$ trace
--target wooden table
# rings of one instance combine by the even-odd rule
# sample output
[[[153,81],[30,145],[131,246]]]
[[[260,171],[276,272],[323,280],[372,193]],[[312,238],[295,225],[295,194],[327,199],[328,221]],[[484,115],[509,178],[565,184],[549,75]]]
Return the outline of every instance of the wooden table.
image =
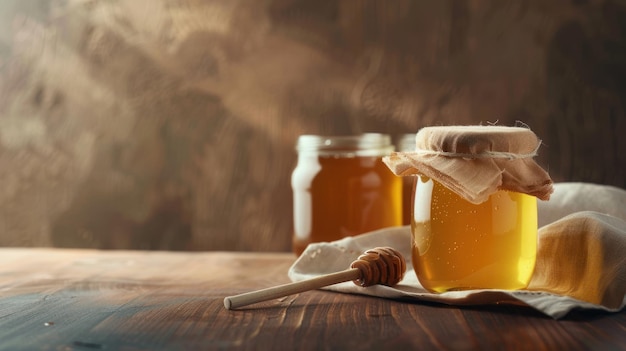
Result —
[[[223,297],[289,282],[285,273],[296,257],[287,253],[192,253],[32,249],[0,249],[0,350],[186,350],[231,349],[358,350],[362,349],[479,350],[605,350],[626,349],[626,311],[612,314],[596,312],[574,313],[558,322],[529,308],[508,306],[461,308],[422,303],[411,303],[324,291],[311,291],[230,311],[223,307]]]

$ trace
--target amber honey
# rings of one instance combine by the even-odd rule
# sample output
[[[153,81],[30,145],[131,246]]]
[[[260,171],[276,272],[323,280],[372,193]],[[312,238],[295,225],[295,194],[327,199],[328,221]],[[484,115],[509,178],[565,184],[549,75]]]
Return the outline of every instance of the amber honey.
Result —
[[[300,255],[308,244],[315,242],[332,241],[386,227],[402,225],[402,180],[394,175],[382,162],[382,156],[390,151],[387,138],[382,138],[383,143],[365,144],[361,143],[344,145],[340,143],[335,147],[323,149],[324,145],[329,146],[332,142],[324,141],[318,148],[300,149],[297,165],[292,175],[294,222],[293,252]]]
[[[515,192],[499,191],[491,195],[487,201],[477,205],[470,203],[434,180],[423,177],[415,177],[412,228],[412,262],[418,278],[423,287],[434,292],[471,289],[518,289],[526,287],[534,270],[537,241],[537,199],[533,196]]]
[[[409,176],[402,178],[403,182],[402,191],[402,225],[410,225],[412,216],[411,214],[412,210],[412,201],[413,193],[414,177]],[[410,133],[401,135],[398,141],[397,145],[398,151],[403,152],[410,152],[415,151],[415,143],[416,133]]]
[[[410,225],[412,217],[412,205],[413,193],[414,177],[407,177],[402,177],[402,225]]]

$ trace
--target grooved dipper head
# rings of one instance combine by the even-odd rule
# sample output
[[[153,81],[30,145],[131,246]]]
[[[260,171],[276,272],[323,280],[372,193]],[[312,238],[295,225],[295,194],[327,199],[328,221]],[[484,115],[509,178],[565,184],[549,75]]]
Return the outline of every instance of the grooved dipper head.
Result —
[[[394,286],[401,281],[406,270],[406,262],[402,255],[394,249],[389,247],[379,247],[368,250],[355,261],[351,263],[351,268],[357,268],[361,273],[361,278],[354,280],[354,284],[364,287],[379,284],[390,286]]]

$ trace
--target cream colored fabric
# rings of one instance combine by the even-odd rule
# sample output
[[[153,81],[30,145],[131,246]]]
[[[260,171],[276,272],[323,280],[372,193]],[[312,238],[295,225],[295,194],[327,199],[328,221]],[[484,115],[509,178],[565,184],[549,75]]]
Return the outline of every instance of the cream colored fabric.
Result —
[[[436,180],[471,202],[477,204],[486,201],[489,196],[498,190],[507,190],[530,194],[544,200],[548,200],[552,190],[552,181],[547,173],[533,159],[541,142],[530,129],[519,127],[489,126],[449,126],[445,127],[424,127],[416,134],[416,150],[412,152],[397,152],[385,157],[384,161],[395,174],[403,176],[415,174],[421,174]]]
[[[626,290],[626,222],[618,218],[590,211],[576,213],[541,228],[539,237],[536,268],[527,290],[545,291],[563,296],[567,296],[612,309],[620,308],[624,302],[624,294]]]
[[[561,318],[574,309],[596,309],[608,311],[619,311],[626,303],[626,191],[618,188],[591,184],[565,183],[555,185],[556,202],[549,201],[540,207],[541,218],[563,216],[539,229],[537,264],[528,289],[515,291],[493,290],[475,290],[448,292],[439,294],[427,292],[419,283],[410,263],[410,230],[408,226],[388,228],[330,243],[319,243],[310,245],[289,270],[289,278],[296,281],[346,269],[357,256],[367,249],[378,246],[390,246],[401,252],[407,260],[407,272],[403,280],[395,288],[378,285],[366,288],[358,287],[349,281],[326,288],[335,291],[361,294],[395,299],[436,302],[453,305],[478,305],[507,303],[528,305],[554,318]],[[576,199],[576,206],[560,201],[565,198]],[[616,204],[622,204],[619,209],[613,208]],[[568,208],[577,212],[567,213]]]
[[[589,183],[571,182],[569,183],[559,183],[555,184],[553,193],[549,201],[538,201],[538,226],[541,227],[557,220],[569,214],[581,211],[594,211],[620,218],[626,222],[626,190],[616,187]]]

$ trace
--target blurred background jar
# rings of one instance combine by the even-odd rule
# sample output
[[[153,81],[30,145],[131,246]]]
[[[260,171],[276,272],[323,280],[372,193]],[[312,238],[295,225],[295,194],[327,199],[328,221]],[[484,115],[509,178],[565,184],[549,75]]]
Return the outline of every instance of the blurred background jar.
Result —
[[[391,153],[394,149],[390,136],[385,134],[369,133],[355,136],[333,136],[301,135],[297,142],[298,161],[291,178],[293,197],[294,232],[293,241],[293,252],[300,256],[308,244],[315,242],[332,241],[386,227],[402,225],[402,179],[393,174],[382,161],[382,157]]]
[[[414,184],[416,177],[412,176],[406,176],[402,178],[402,225],[410,225],[412,216],[412,200]],[[416,145],[415,136],[416,138],[416,133],[401,134],[397,139],[396,145],[399,152],[411,152],[415,151]]]

